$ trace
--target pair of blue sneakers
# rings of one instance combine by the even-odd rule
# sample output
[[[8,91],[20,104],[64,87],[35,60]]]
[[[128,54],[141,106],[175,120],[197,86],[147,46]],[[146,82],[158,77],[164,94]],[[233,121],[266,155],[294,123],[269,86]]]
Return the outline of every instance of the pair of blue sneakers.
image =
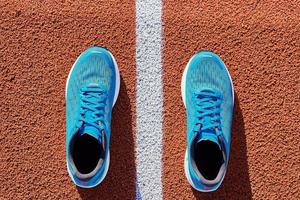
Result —
[[[100,47],[91,47],[85,51],[78,57],[69,74],[66,85],[66,146],[67,166],[69,174],[76,185],[85,188],[93,187],[102,182],[107,173],[109,167],[110,155],[109,150],[111,133],[110,128],[112,109],[117,99],[120,86],[120,77],[118,67],[115,59],[109,51]],[[181,85],[183,102],[186,107],[187,117],[187,147],[184,164],[187,178],[190,184],[197,190],[207,192],[216,190],[220,185],[225,175],[228,163],[230,147],[232,115],[234,100],[234,95],[232,82],[226,66],[218,56],[211,52],[200,52],[192,57],[184,71]]]

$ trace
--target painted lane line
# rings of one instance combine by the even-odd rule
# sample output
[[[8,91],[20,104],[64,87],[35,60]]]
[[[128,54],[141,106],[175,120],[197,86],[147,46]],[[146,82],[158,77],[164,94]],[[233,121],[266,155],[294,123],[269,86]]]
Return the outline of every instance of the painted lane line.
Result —
[[[136,151],[137,173],[137,188],[138,198],[145,200],[152,199],[158,200],[162,199],[162,158],[163,118],[163,98],[162,75],[162,4],[161,0],[136,0],[136,62],[137,68],[136,101],[137,128]]]

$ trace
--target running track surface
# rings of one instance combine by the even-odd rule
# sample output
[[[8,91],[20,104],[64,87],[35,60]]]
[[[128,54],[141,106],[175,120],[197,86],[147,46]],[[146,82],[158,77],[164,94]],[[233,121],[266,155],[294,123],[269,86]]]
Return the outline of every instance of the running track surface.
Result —
[[[300,81],[300,1],[217,1],[153,0],[77,1],[15,1],[1,0],[0,5],[0,108],[1,112],[0,125],[0,200],[19,199],[80,199],[84,200],[105,199],[152,199],[156,200],[167,199],[300,199],[300,151],[299,147]],[[121,86],[120,95],[113,112],[111,147],[111,164],[107,177],[101,185],[93,189],[81,189],[74,186],[67,174],[65,159],[65,84],[68,73],[74,61],[81,52],[93,45],[100,45],[109,48],[117,59],[121,74]],[[228,172],[222,186],[214,193],[205,194],[194,191],[187,182],[183,170],[183,162],[185,150],[185,111],[181,100],[180,83],[183,70],[190,57],[199,50],[212,50],[222,58],[228,67],[234,82],[235,92],[235,104],[233,120],[231,157]]]

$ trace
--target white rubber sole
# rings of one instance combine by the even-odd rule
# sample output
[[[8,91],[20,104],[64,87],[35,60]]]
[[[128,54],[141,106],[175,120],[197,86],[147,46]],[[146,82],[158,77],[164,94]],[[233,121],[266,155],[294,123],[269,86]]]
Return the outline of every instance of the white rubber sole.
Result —
[[[118,98],[120,87],[120,75],[118,67],[116,60],[109,50],[107,50],[110,55],[111,56],[115,67],[116,77],[115,87],[115,92],[113,102],[113,108]],[[78,186],[82,188],[91,188],[95,187],[101,183],[103,181],[107,174],[109,168],[110,160],[110,151],[108,151],[108,154],[107,159],[105,165],[104,173],[102,177],[95,185],[91,186]],[[80,56],[76,59],[76,60],[71,69],[68,75],[67,81],[66,83],[65,96],[67,96],[67,88],[71,74],[74,68],[74,67],[78,61]],[[67,163],[67,169],[70,176],[73,182],[77,185],[70,171],[69,166]]]
[[[185,94],[186,90],[185,91],[186,85],[186,78],[188,69],[192,60],[198,54],[195,54],[189,61],[184,70],[181,81],[181,94],[184,105],[186,108],[186,98]],[[189,173],[189,169],[187,157],[187,150],[186,150],[184,162],[185,175],[186,175],[188,181],[193,188],[198,191],[205,192],[211,192],[216,190],[217,189],[209,190],[200,190],[196,188],[192,181],[190,171]],[[224,64],[226,70],[231,82],[232,89],[233,105],[234,103],[234,93],[233,82],[228,70],[224,62],[220,59],[222,63],[223,64]]]

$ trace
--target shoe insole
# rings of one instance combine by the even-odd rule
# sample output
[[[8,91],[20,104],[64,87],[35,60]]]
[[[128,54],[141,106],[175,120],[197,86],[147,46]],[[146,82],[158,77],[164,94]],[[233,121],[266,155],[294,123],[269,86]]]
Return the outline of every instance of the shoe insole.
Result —
[[[196,165],[199,171],[204,178],[208,180],[214,180],[217,176],[219,172],[220,168],[224,162],[223,156],[222,152],[217,144],[213,142],[204,140],[196,144],[195,149],[195,159]]]
[[[73,155],[72,153],[74,163],[78,171],[83,174],[87,174],[93,171],[96,167],[103,153],[103,149],[102,145],[98,142],[98,140],[91,136],[87,134],[83,134],[83,135],[77,137],[74,142],[73,151]]]

